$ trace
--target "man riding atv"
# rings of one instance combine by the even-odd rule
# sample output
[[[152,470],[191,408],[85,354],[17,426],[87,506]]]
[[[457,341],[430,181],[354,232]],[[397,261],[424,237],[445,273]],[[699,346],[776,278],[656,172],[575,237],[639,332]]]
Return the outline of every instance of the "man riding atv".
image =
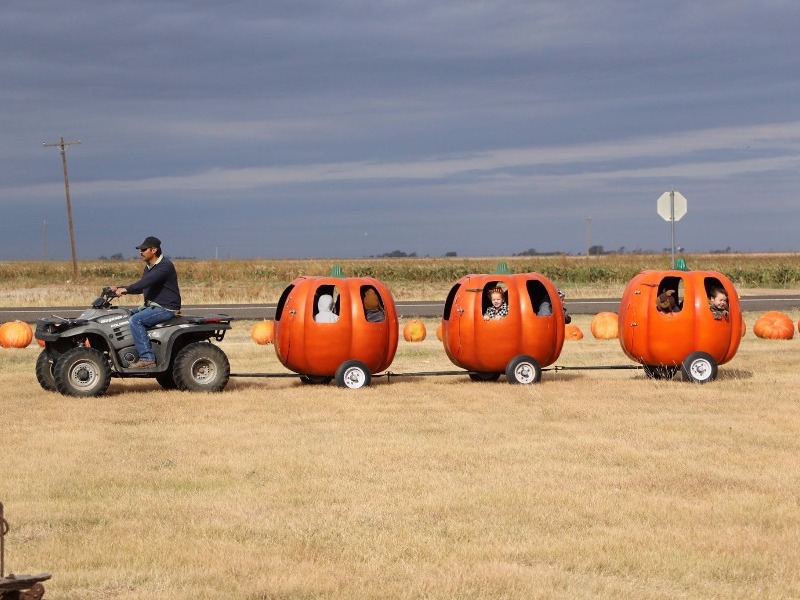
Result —
[[[110,287],[117,297],[127,294],[143,294],[143,306],[133,310],[129,321],[131,333],[138,355],[138,360],[127,366],[136,369],[149,369],[155,367],[156,361],[146,329],[169,320],[180,313],[181,301],[177,272],[173,263],[161,253],[161,240],[153,236],[147,236],[137,248],[140,252],[142,260],[146,263],[142,277],[136,282],[126,286]]]

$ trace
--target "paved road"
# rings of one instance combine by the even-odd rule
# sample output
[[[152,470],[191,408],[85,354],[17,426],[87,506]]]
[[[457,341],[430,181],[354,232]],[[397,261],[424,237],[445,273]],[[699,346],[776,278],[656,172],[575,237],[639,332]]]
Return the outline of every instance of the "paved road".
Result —
[[[244,320],[273,319],[275,315],[276,304],[237,304],[197,305],[184,307],[183,314],[188,315],[226,314],[235,318]],[[51,315],[74,317],[79,315],[86,307],[30,307],[28,308],[0,308],[0,322],[19,320],[33,323],[39,318]],[[800,295],[782,295],[746,296],[739,298],[744,311],[759,312],[770,310],[800,310]],[[567,299],[567,306],[570,314],[594,314],[604,311],[618,312],[620,298],[597,298],[595,299]],[[442,314],[444,302],[440,301],[396,302],[399,317],[412,317],[435,318]]]

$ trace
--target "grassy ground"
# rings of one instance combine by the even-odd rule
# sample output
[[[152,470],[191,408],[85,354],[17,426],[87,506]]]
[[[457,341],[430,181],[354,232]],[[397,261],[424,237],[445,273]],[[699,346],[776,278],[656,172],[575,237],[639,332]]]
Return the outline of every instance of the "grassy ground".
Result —
[[[86,401],[41,391],[33,374],[38,347],[0,351],[3,429],[0,439],[0,496],[12,529],[6,539],[6,572],[52,572],[47,598],[188,599],[222,597],[249,599],[360,598],[800,598],[800,404],[797,338],[784,342],[756,339],[748,332],[734,361],[721,367],[719,380],[706,385],[647,380],[639,370],[549,370],[540,384],[473,383],[465,376],[379,378],[362,391],[303,385],[295,378],[233,379],[223,394],[209,395],[162,391],[152,382],[114,380],[106,397]],[[250,323],[239,322],[222,344],[236,372],[284,372],[271,346],[255,346],[248,337]],[[566,343],[557,365],[630,365],[615,341],[592,340],[586,316],[574,319],[588,337]],[[436,322],[428,321],[428,338],[419,344],[401,341],[392,372],[453,370],[434,334]]]

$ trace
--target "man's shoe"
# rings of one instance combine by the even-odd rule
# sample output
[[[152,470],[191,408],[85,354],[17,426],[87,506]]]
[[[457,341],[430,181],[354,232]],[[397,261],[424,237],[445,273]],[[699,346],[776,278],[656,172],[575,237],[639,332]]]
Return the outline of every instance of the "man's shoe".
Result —
[[[155,360],[141,359],[136,361],[129,364],[128,367],[138,369],[152,368],[156,366]]]

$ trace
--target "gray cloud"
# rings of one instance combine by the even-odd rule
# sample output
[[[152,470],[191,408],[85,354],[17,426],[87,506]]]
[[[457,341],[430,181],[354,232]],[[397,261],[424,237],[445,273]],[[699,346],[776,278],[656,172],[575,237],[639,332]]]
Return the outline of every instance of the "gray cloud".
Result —
[[[586,218],[591,216],[594,241],[609,248],[662,248],[670,243],[666,225],[655,213],[655,199],[673,186],[689,198],[689,214],[678,224],[679,242],[693,252],[730,246],[742,250],[795,250],[796,194],[800,156],[799,66],[800,44],[794,30],[800,8],[795,2],[677,2],[657,6],[618,1],[579,3],[505,1],[411,2],[165,2],[109,3],[10,0],[0,16],[0,118],[6,143],[0,148],[0,258],[41,257],[42,223],[48,221],[50,256],[68,256],[60,163],[57,151],[40,147],[61,135],[84,142],[68,151],[79,255],[86,258],[124,251],[156,228],[177,255],[224,256],[352,256],[401,249],[422,254],[506,254],[527,249],[584,251]]]

